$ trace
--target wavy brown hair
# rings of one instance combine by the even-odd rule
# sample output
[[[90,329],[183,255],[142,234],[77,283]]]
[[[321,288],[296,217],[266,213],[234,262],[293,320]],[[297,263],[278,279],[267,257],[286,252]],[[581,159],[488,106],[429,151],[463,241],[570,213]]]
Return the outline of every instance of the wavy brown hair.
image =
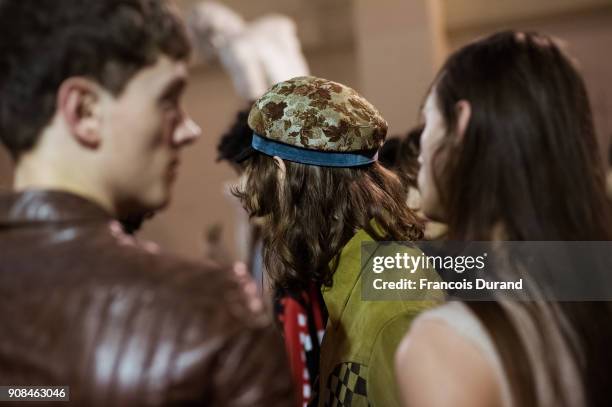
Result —
[[[288,288],[301,288],[312,282],[330,286],[337,264],[329,265],[343,247],[359,229],[363,229],[376,240],[414,241],[422,237],[422,223],[406,205],[404,190],[397,176],[376,162],[365,166],[349,168],[330,168],[285,161],[286,172],[281,176],[278,167],[273,158],[255,151],[245,164],[245,182],[234,190],[234,194],[240,199],[250,216],[263,219],[264,263],[267,271],[276,286]],[[373,227],[371,220],[379,227]]]
[[[436,181],[449,228],[449,238],[456,240],[604,241],[612,240],[612,208],[605,192],[604,174],[585,85],[574,64],[553,39],[541,34],[508,31],[495,34],[459,49],[448,59],[435,80],[432,88],[448,132],[437,153],[437,161],[445,163],[439,167]],[[496,344],[511,385],[515,404],[523,406],[608,406],[612,355],[609,351],[612,312],[610,302],[472,302],[467,305],[481,320]],[[461,143],[456,143],[457,103],[461,100],[468,100],[472,109],[471,117]],[[579,367],[584,394],[580,394],[567,379],[564,363],[569,358]],[[554,393],[553,403],[542,402],[537,386],[539,380],[547,380]]]
[[[451,239],[490,240],[496,225],[503,225],[506,240],[612,240],[612,214],[605,190],[605,173],[596,137],[590,105],[585,85],[573,62],[552,38],[540,34],[506,31],[470,44],[452,55],[441,70],[433,86],[439,108],[449,129],[455,128],[457,121],[456,103],[463,99],[471,102],[472,114],[462,143],[456,143],[451,130],[441,146],[437,155],[444,164],[437,175],[437,185],[446,215]]]

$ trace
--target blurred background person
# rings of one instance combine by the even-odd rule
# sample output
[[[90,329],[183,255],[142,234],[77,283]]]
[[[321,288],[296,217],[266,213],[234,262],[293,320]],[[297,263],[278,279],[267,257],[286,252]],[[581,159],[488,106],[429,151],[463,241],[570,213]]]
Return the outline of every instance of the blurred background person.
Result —
[[[420,201],[418,193],[417,177],[419,169],[419,165],[418,158],[420,150],[420,142],[423,126],[417,126],[409,131],[403,136],[393,136],[387,139],[383,145],[379,154],[379,162],[386,168],[396,173],[406,188],[407,200],[408,205],[411,209],[418,210]]]
[[[459,50],[450,57],[434,80],[423,110],[426,123],[422,138],[422,166],[418,177],[422,198],[422,208],[427,216],[447,222],[449,240],[607,241],[612,239],[612,211],[605,190],[604,173],[585,86],[573,63],[550,37],[533,33],[506,31],[477,41]],[[405,406],[605,406],[610,404],[609,379],[612,370],[612,359],[607,349],[612,338],[610,304],[605,302],[513,301],[496,293],[495,302],[452,302],[420,315],[397,354],[396,368]]]
[[[309,71],[307,63],[302,53],[294,22],[286,16],[277,14],[264,16],[248,23],[237,13],[221,3],[210,1],[205,1],[197,4],[190,13],[188,19],[194,41],[203,60],[210,60],[214,57],[218,58],[231,77],[236,91],[246,100],[254,100],[263,94],[271,85],[293,77],[307,75]]]
[[[212,63],[218,60],[231,78],[235,91],[245,102],[246,108],[238,111],[228,131],[223,134],[217,148],[219,154],[216,161],[225,161],[236,171],[237,175],[241,175],[241,153],[250,146],[252,131],[248,128],[247,121],[248,112],[253,101],[262,95],[273,84],[298,76],[308,75],[309,71],[308,65],[302,52],[295,22],[287,16],[277,13],[262,16],[248,22],[230,7],[219,2],[209,1],[202,1],[194,4],[188,14],[188,25],[201,62]],[[235,242],[239,255],[258,282],[260,290],[263,290],[263,277],[261,257],[261,245],[258,225],[249,223],[240,205],[229,191],[233,182],[228,182],[224,187],[223,194],[230,202],[230,206],[236,209],[235,220]],[[223,223],[219,222],[207,228],[204,233],[205,246],[205,257],[228,263],[232,250],[227,250],[223,242]]]
[[[239,237],[237,244],[247,246],[243,250],[247,252],[245,264],[257,283],[260,293],[264,292],[269,295],[270,291],[264,283],[263,261],[261,253],[261,230],[260,219],[250,219],[239,201],[231,192],[231,188],[235,185],[235,181],[227,184],[226,193],[230,202],[236,206],[236,217],[242,220],[235,223],[238,229],[235,234]],[[233,169],[240,178],[244,172],[244,161],[250,152],[253,132],[248,125],[248,115],[251,108],[251,103],[248,107],[238,112],[232,125],[222,136],[217,148],[218,154],[217,161],[226,161]],[[223,245],[220,235],[222,231],[220,224],[216,229],[209,231],[207,241],[207,252],[204,256],[208,258],[223,257],[229,262],[229,252]]]

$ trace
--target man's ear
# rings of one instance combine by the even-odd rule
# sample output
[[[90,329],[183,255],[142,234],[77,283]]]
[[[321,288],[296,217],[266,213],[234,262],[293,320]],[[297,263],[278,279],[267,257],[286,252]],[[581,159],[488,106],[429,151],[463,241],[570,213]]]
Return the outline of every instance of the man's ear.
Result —
[[[57,108],[64,119],[67,126],[71,134],[76,140],[80,144],[89,148],[97,148],[101,142],[101,104],[100,106],[101,89],[99,85],[92,81],[85,78],[73,77],[65,80],[61,85],[58,94]]]
[[[457,129],[456,127],[457,141],[462,142],[464,138],[467,129],[471,118],[471,105],[469,101],[465,100],[459,100],[455,105],[457,121]]]

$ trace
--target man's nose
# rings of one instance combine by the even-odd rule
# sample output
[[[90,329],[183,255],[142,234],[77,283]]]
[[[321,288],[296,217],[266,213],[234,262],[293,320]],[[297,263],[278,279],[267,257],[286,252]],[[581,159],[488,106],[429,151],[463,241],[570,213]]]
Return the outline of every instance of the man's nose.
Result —
[[[172,141],[174,145],[179,147],[185,145],[192,143],[202,135],[202,130],[191,118],[187,117],[181,123],[174,132]]]

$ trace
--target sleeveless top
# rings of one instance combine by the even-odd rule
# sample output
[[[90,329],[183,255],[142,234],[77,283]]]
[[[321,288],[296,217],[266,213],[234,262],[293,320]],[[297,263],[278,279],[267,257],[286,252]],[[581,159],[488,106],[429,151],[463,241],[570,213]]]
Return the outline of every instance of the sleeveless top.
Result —
[[[546,363],[544,355],[546,351],[541,343],[537,345],[538,339],[533,321],[520,315],[518,306],[513,312],[519,316],[516,320],[527,334],[527,343],[531,344],[527,352],[531,355],[530,363],[534,376],[534,382],[538,406],[557,406],[559,399],[566,400],[567,405],[579,407],[586,406],[585,391],[581,382],[580,371],[574,359],[570,356],[567,344],[560,341],[553,341],[554,349],[548,349],[549,352],[554,352],[561,370],[558,378],[562,383],[562,388],[556,391],[549,375],[544,368]],[[475,314],[461,301],[450,301],[441,306],[425,311],[417,317],[418,320],[435,319],[443,322],[457,333],[478,347],[494,371],[499,388],[503,407],[515,407],[510,382],[495,344],[485,327]]]
[[[506,374],[503,368],[501,359],[490,336],[483,325],[473,312],[462,302],[458,301],[452,301],[433,309],[427,310],[417,317],[418,321],[434,319],[442,321],[457,333],[475,345],[481,352],[489,363],[495,373],[496,378],[500,391],[503,407],[513,407],[510,384]]]
[[[338,261],[331,287],[322,286],[322,294],[328,313],[328,318],[321,346],[318,388],[310,405],[321,407],[401,407],[401,402],[394,375],[394,356],[398,346],[418,314],[440,303],[433,300],[409,301],[364,301],[361,295],[367,268],[371,270],[374,255],[385,254],[387,249],[394,253],[395,249],[389,249],[384,245],[377,245],[376,250],[362,264],[362,244],[375,241],[364,229],[360,229],[338,254]],[[418,249],[406,246],[405,251],[411,256],[420,255]]]

